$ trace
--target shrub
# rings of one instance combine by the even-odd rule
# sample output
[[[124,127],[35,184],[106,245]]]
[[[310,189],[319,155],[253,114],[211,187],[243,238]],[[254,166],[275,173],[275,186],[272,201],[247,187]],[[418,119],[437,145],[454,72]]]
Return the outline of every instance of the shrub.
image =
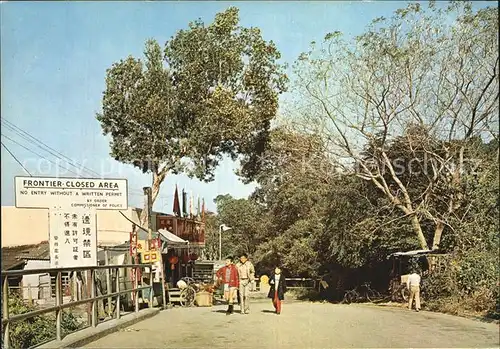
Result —
[[[496,304],[496,300],[494,295],[494,291],[483,286],[470,293],[463,298],[464,308],[470,310],[477,312],[491,311],[495,310]]]
[[[500,318],[500,296],[498,286],[498,277],[499,273],[498,260],[498,256],[490,251],[481,251],[473,249],[456,256],[452,261],[451,265],[444,273],[438,274],[432,274],[424,279],[422,285],[422,290],[427,301],[426,306],[429,310],[439,311],[457,315],[473,312],[474,313],[480,313],[488,317],[497,319]]]
[[[291,297],[298,300],[313,301],[318,301],[320,298],[319,292],[317,290],[309,288],[296,288],[287,292]]]
[[[44,314],[10,324],[10,344],[12,348],[29,348],[38,345],[56,338],[56,329],[55,314]],[[27,313],[36,310],[36,307],[27,303],[20,297],[16,295],[9,298],[9,316]],[[79,329],[82,325],[74,314],[67,312],[63,312],[61,321],[62,337]],[[2,348],[3,346],[3,335],[2,337]]]
[[[485,288],[492,290],[494,290],[494,292],[491,296],[495,298],[498,296],[498,278],[499,272],[498,259],[498,255],[489,251],[484,251],[470,250],[468,253],[464,254],[457,259],[455,268],[457,281],[457,285],[462,293],[468,294],[472,294],[476,291]]]
[[[422,293],[425,294],[425,299],[433,299],[449,297],[456,292],[456,283],[450,273],[436,273],[430,275],[423,278],[422,283]]]

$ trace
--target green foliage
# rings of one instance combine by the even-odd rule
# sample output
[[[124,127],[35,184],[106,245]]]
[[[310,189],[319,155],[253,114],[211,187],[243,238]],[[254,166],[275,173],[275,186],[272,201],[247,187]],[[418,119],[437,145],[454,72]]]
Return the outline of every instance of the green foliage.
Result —
[[[429,307],[456,313],[460,301],[475,311],[498,311],[498,264],[499,232],[498,81],[498,12],[491,8],[473,11],[470,4],[455,2],[445,9],[433,5],[410,4],[387,18],[377,18],[356,40],[348,41],[338,32],[327,34],[323,43],[312,43],[310,51],[300,55],[295,65],[294,99],[288,115],[293,127],[278,126],[271,130],[255,161],[244,163],[238,174],[246,181],[258,184],[255,192],[247,199],[235,199],[227,195],[217,198],[217,225],[223,223],[236,228],[223,234],[224,254],[242,250],[248,252],[260,272],[266,272],[278,263],[288,275],[314,277],[328,272],[338,272],[336,279],[340,285],[351,270],[357,272],[361,282],[370,278],[368,270],[379,272],[390,253],[432,246],[452,255],[454,260],[445,273],[433,274],[424,280],[423,290]],[[214,233],[207,244],[213,245],[219,234]]]
[[[448,249],[467,250],[472,249],[490,251],[497,251],[500,244],[500,237],[498,233],[500,230],[500,211],[499,200],[500,184],[498,158],[498,141],[493,141],[482,146],[475,156],[475,169],[474,173],[466,178],[463,189],[465,199],[459,214],[454,221],[457,227],[453,234],[449,234],[444,237],[443,245]]]
[[[456,282],[455,281],[450,273],[435,273],[423,278],[422,283],[422,290],[423,294],[427,300],[433,300],[437,299],[450,297],[455,294],[457,294]]]
[[[56,336],[55,321],[55,316],[52,314],[40,315],[35,317],[11,324],[10,329],[10,343],[12,348],[29,348],[51,340],[54,340]],[[36,310],[36,307],[27,303],[19,296],[13,295],[9,300],[9,313],[11,316],[30,312]],[[61,321],[62,337],[79,329],[83,326],[75,315],[67,312],[63,312]]]
[[[316,289],[306,288],[297,288],[287,292],[287,295],[298,300],[307,301],[316,301],[320,300],[320,296],[318,291]]]
[[[457,259],[456,272],[456,282],[459,289],[462,293],[469,295],[482,288],[490,289],[495,292],[494,297],[498,296],[498,289],[500,270],[498,262],[498,250],[489,251],[474,249],[470,249]]]
[[[433,5],[409,4],[389,17],[376,19],[354,40],[346,40],[340,33],[328,34],[322,44],[312,46],[310,51],[301,55],[294,66],[295,80],[294,86],[298,99],[293,103],[299,106],[289,114],[308,132],[318,135],[329,142],[329,152],[342,160],[345,170],[369,182],[385,196],[385,201],[409,221],[421,248],[439,247],[442,234],[446,235],[457,229],[463,223],[456,221],[469,209],[465,191],[472,169],[461,167],[474,161],[477,150],[486,139],[498,139],[498,10],[492,7],[473,12],[468,2],[453,2],[445,11]]]
[[[218,230],[219,228],[217,215],[208,212],[205,216],[205,252],[207,259],[212,260],[217,260],[218,258],[219,251]]]
[[[444,273],[432,274],[423,280],[423,290],[425,298],[429,300],[428,308],[432,310],[443,311],[454,314],[460,315],[466,312],[479,313],[491,318],[498,318],[500,313],[499,275],[500,271],[497,250],[489,251],[476,249],[466,250],[455,256],[451,264]]]
[[[278,62],[280,54],[273,42],[265,42],[258,28],[247,28],[239,26],[238,10],[232,7],[221,13],[217,14],[213,23],[206,25],[200,20],[191,22],[188,29],[179,30],[165,45],[164,49],[152,38],[145,43],[144,59],[129,57],[113,64],[106,74],[106,88],[103,94],[102,112],[96,115],[104,134],[111,136],[111,154],[116,160],[136,166],[144,172],[153,173],[153,202],[159,191],[159,186],[167,174],[184,172],[201,180],[212,180],[215,169],[224,155],[230,155],[234,160],[239,156],[249,166],[262,151],[267,141],[270,124],[278,109],[278,97],[285,89],[287,78]]]
[[[225,224],[233,229],[222,232],[222,257],[229,255],[237,255],[242,253],[253,254],[260,241],[265,230],[263,226],[265,222],[255,218],[261,216],[262,212],[261,207],[254,202],[243,199],[235,199],[228,195],[221,195],[216,198],[217,209],[219,213],[217,218],[218,220],[217,229],[220,224]]]

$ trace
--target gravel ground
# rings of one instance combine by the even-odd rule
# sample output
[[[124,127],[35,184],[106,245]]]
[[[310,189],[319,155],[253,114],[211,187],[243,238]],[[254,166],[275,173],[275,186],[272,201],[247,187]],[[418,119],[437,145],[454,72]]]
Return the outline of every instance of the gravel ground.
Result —
[[[277,315],[272,312],[272,305],[268,302],[255,300],[251,305],[251,312],[248,316],[237,313],[230,316],[224,314],[225,306],[215,306],[211,308],[176,308],[164,311],[158,315],[121,331],[117,332],[88,345],[87,348],[207,348],[213,349],[224,348],[301,348],[382,348],[401,347],[424,348],[453,347],[498,348],[500,343],[498,325],[447,315],[422,311],[418,313],[403,309],[365,305],[343,305],[297,302],[283,304],[282,315]]]

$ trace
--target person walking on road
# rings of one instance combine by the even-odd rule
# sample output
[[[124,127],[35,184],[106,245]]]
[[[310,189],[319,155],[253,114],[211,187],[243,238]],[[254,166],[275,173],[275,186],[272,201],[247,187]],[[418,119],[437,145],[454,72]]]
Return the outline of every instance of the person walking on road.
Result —
[[[414,270],[408,277],[407,282],[407,287],[410,293],[409,298],[409,310],[412,310],[413,302],[414,298],[415,300],[415,308],[418,313],[420,309],[420,288],[421,278],[419,274]]]
[[[281,303],[284,299],[284,295],[286,291],[286,286],[285,277],[281,273],[281,269],[278,267],[276,267],[273,274],[269,280],[270,289],[267,297],[272,299],[276,314],[281,314]]]
[[[238,270],[239,274],[239,292],[241,312],[243,314],[249,314],[250,309],[249,306],[249,301],[250,283],[254,281],[255,277],[255,269],[252,263],[248,260],[248,256],[245,254],[240,255],[240,261],[237,265]]]
[[[228,308],[226,312],[226,316],[232,314],[234,310],[234,306],[233,304],[236,293],[239,286],[239,280],[238,271],[236,267],[232,261],[232,257],[227,257],[225,261],[226,265],[218,270],[216,274],[217,279],[218,283],[222,283],[224,287],[224,298],[228,303]]]

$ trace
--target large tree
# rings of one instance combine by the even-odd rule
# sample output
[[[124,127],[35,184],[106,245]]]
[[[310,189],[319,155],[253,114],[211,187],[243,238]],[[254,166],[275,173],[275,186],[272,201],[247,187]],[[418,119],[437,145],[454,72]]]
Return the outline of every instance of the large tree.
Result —
[[[335,170],[324,151],[324,145],[318,136],[300,133],[282,125],[272,130],[270,143],[258,161],[258,170],[246,172],[259,186],[249,199],[255,202],[263,209],[259,220],[266,222],[262,225],[267,231],[262,236],[260,245],[255,249],[255,259],[261,268],[270,268],[278,262],[286,270],[294,275],[315,275],[322,262],[323,257],[320,253],[317,242],[325,228],[323,220],[326,211],[328,188],[332,184]]]
[[[320,134],[329,142],[329,149],[345,170],[371,183],[402,213],[401,217],[410,221],[421,248],[438,248],[444,228],[454,229],[453,222],[456,212],[464,203],[463,183],[475,168],[473,162],[478,143],[473,140],[479,137],[486,141],[498,138],[499,84],[498,27],[498,8],[486,8],[474,11],[468,2],[454,2],[444,9],[431,2],[425,10],[418,2],[396,11],[391,18],[377,18],[364,33],[353,40],[344,40],[340,32],[329,33],[320,47],[314,45],[310,52],[301,55],[295,67],[297,94],[303,107],[299,114],[299,124],[309,132]],[[423,158],[426,172],[417,178],[408,175],[411,167],[399,166],[400,156],[390,156],[403,140],[404,144],[403,160],[413,158],[416,165]],[[424,221],[432,223],[434,232],[430,240],[421,226]]]
[[[144,172],[152,174],[152,197],[154,202],[159,192],[161,184],[169,173],[176,174],[182,172],[202,180],[209,181],[213,179],[215,169],[225,154],[234,160],[240,157],[244,164],[254,161],[266,144],[271,121],[275,117],[278,107],[278,95],[284,91],[287,78],[278,62],[280,54],[273,42],[264,41],[258,28],[244,28],[239,25],[238,9],[232,7],[216,15],[213,23],[206,25],[200,20],[189,23],[189,29],[179,31],[165,45],[164,49],[154,40],[147,40],[143,59],[130,57],[113,64],[106,74],[106,88],[103,94],[102,112],[96,114],[105,135],[110,135],[111,155],[118,161],[136,166]],[[144,222],[145,214],[140,221]]]

